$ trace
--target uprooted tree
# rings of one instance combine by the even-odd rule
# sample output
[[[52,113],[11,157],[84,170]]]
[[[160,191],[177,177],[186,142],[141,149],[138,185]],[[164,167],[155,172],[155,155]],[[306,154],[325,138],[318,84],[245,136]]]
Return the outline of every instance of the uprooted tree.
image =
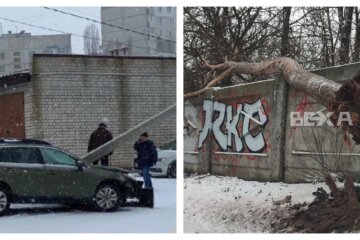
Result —
[[[351,127],[346,121],[340,125],[346,141],[349,134],[352,135],[352,139],[356,144],[360,144],[360,74],[353,79],[341,84],[321,76],[312,73],[306,70],[296,61],[290,58],[284,57],[280,57],[275,59],[254,63],[227,61],[223,63],[214,65],[208,63],[205,59],[201,58],[203,68],[207,70],[207,74],[212,77],[208,84],[200,90],[183,95],[185,99],[198,96],[202,94],[208,89],[231,77],[235,74],[244,74],[254,76],[264,76],[278,73],[282,73],[285,80],[296,89],[304,92],[316,100],[323,105],[327,107],[328,111],[333,113],[330,119],[337,127],[338,116],[342,112],[349,112],[353,123]],[[342,194],[339,190],[330,174],[324,177],[326,183],[330,189],[335,199],[345,203],[354,203],[358,201],[355,191],[354,183],[351,177],[347,175]]]

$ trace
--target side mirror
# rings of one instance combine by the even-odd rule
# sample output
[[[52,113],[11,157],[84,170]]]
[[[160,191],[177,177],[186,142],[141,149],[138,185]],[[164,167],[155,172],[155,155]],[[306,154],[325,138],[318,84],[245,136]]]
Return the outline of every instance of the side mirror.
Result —
[[[77,166],[79,171],[83,171],[83,167],[87,165],[83,164],[85,163],[80,160],[77,160],[76,163]]]

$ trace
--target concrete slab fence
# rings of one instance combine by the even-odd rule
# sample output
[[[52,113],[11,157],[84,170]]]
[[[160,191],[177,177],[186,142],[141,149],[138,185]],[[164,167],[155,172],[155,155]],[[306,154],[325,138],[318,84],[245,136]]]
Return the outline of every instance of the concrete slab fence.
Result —
[[[290,113],[296,111],[301,113],[322,111],[326,114],[327,110],[320,104],[303,92],[298,91],[286,83],[281,74],[272,79],[228,87],[208,89],[202,96],[186,100],[184,104],[184,113],[191,126],[184,131],[184,169],[186,173],[208,173],[227,176],[235,176],[246,180],[299,182],[307,180],[306,170],[317,170],[321,167],[313,160],[319,150],[331,159],[338,156],[339,168],[343,171],[352,175],[356,178],[360,178],[360,148],[352,143],[348,144],[343,144],[343,135],[340,129],[325,125],[321,127],[307,128],[290,126]],[[360,63],[331,67],[313,71],[314,73],[328,78],[340,82],[350,79],[360,70]],[[314,131],[317,135],[316,140],[322,139],[320,150],[314,147]]]

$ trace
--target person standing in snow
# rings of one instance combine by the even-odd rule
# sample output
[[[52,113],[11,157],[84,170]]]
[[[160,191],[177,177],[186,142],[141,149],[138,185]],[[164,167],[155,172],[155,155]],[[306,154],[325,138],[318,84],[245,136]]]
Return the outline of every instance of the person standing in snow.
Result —
[[[88,145],[88,152],[89,152],[99,147],[109,141],[113,139],[112,134],[107,128],[107,125],[104,123],[100,123],[97,129],[91,134]],[[112,151],[109,155],[104,156],[100,159],[95,161],[93,164],[98,166],[99,160],[100,160],[101,165],[104,166],[109,166],[109,156],[112,155]]]
[[[146,132],[142,134],[141,133],[140,137],[136,143],[135,141],[134,148],[137,152],[137,160],[139,167],[142,171],[142,173],[144,180],[144,188],[152,189],[152,183],[150,173],[150,167],[152,167],[155,163],[156,165],[157,157],[157,150],[155,145],[152,141],[148,139],[148,135]]]

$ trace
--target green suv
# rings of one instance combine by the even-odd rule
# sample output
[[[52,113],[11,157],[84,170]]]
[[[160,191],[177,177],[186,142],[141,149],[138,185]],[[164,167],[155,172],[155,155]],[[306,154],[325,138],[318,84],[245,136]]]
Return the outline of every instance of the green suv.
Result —
[[[126,203],[127,199],[132,198],[137,198],[139,205],[153,207],[153,192],[149,193],[146,189],[142,189],[143,182],[136,179],[128,175],[128,171],[118,168],[95,166],[89,165],[77,157],[61,149],[43,141],[30,139],[18,140],[8,140],[0,139],[0,216],[5,214],[9,209],[10,203],[62,203],[72,205],[82,205],[91,206],[97,210],[102,211],[114,211],[121,205]]]

